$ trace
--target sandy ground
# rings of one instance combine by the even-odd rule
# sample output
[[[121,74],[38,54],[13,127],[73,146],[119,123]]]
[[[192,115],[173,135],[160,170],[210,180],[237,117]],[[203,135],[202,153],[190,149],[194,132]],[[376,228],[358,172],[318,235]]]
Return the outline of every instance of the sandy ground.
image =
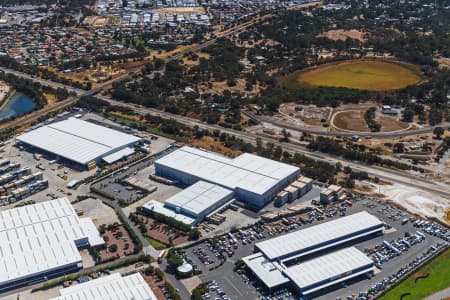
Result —
[[[281,120],[282,119],[296,123],[300,121],[305,125],[317,126],[321,127],[322,125],[321,119],[328,121],[333,108],[327,107],[318,107],[315,105],[299,105],[295,103],[285,103],[280,105],[279,112]],[[301,110],[296,111],[296,107]],[[275,118],[279,118],[278,114]]]
[[[442,68],[450,68],[450,58],[442,57],[434,60],[437,61],[439,63],[439,67]]]
[[[242,154],[242,152],[237,150],[230,149],[226,147],[218,140],[211,137],[203,137],[200,139],[191,139],[190,138],[189,143],[197,147],[203,148],[211,151],[220,153],[226,156],[233,157],[235,157]]]
[[[205,13],[205,9],[202,7],[167,7],[169,8],[154,9],[153,12],[155,13],[164,14],[168,13],[177,14],[203,14]]]
[[[336,30],[330,30],[318,36],[321,37],[325,37],[331,40],[337,41],[338,40],[344,41],[348,38],[354,39],[359,41],[364,42],[367,40],[364,35],[365,35],[365,33],[361,31],[355,30],[357,29],[347,30],[338,29]]]
[[[11,90],[11,88],[6,82],[2,81],[0,81],[0,105],[6,97],[10,92]]]
[[[441,197],[422,190],[398,184],[395,183],[391,185],[378,185],[370,183],[373,191],[386,196],[386,200],[391,200],[406,208],[410,212],[426,217],[434,217],[444,221],[444,210],[446,207],[450,207],[450,201]]]

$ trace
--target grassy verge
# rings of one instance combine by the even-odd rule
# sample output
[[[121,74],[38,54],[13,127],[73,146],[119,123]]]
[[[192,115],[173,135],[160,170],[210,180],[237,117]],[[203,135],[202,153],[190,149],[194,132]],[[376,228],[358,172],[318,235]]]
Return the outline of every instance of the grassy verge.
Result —
[[[150,237],[146,237],[147,241],[149,242],[151,246],[157,250],[167,249],[167,245],[157,240]]]
[[[378,299],[381,300],[393,300],[400,299],[403,294],[409,293],[411,294],[402,298],[405,300],[419,300],[424,298],[450,286],[450,278],[449,274],[450,266],[450,248],[449,248],[438,256],[412,274],[402,282]]]

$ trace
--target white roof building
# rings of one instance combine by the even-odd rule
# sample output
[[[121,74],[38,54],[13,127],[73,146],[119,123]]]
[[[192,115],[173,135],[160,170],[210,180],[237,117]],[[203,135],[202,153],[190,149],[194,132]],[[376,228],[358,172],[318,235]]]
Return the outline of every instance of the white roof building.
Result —
[[[75,118],[69,118],[69,119],[43,126],[31,131],[18,136],[17,140],[61,157],[75,162],[84,165],[92,161],[95,161],[105,156],[110,156],[114,153],[130,146],[139,141],[140,138],[108,128]]]
[[[374,264],[372,260],[363,253],[354,247],[346,248],[291,266],[287,267],[282,263],[273,260],[269,260],[261,253],[255,253],[242,259],[252,272],[270,289],[274,288],[287,283],[292,282],[303,295],[306,295],[357,276],[372,272]]]
[[[171,217],[186,224],[193,225],[200,223],[204,218],[225,206],[234,200],[234,192],[218,185],[203,181],[199,181],[166,200],[163,204],[154,200],[150,201],[143,206],[145,209]]]
[[[165,201],[166,206],[171,207],[174,209],[182,211],[190,216],[197,217],[211,212],[213,208],[216,208],[229,200],[233,197],[233,191],[214,184],[203,181],[198,181],[198,182],[190,186],[184,190],[176,194]]]
[[[281,271],[281,266],[278,262],[269,260],[261,253],[259,252],[254,254],[242,258],[242,259],[252,272],[257,275],[260,280],[269,288],[277,287],[290,281]]]
[[[67,198],[61,198],[53,200],[11,209],[0,212],[0,292],[28,282],[27,280],[41,280],[60,273],[73,271],[82,267],[82,259],[77,248],[88,245],[93,246],[99,245],[104,243],[90,218],[79,218]]]
[[[305,295],[315,292],[327,287],[341,282],[373,271],[373,261],[360,251],[354,247],[350,247],[327,254],[310,260],[288,268],[284,270],[284,274],[294,283],[304,296]]]
[[[383,227],[383,223],[379,219],[365,211],[354,214],[297,231],[261,242],[255,244],[255,247],[261,251],[270,260],[280,259],[282,261],[286,261],[306,255],[321,250],[347,242],[365,236],[381,231]]]
[[[156,172],[161,175],[176,179],[186,184],[192,184],[200,180],[210,182],[235,191],[240,200],[261,207],[273,198],[278,191],[294,180],[301,173],[299,168],[247,153],[232,159],[202,150],[185,146],[163,157],[155,162]]]
[[[49,300],[130,300],[156,300],[156,297],[143,278],[140,273],[136,273],[122,277],[120,273],[115,273],[108,276],[102,277],[80,284],[74,285],[68,288],[60,289],[60,296],[55,298]]]
[[[166,207],[165,207],[164,203],[155,200],[151,200],[145,204],[144,203],[143,208],[151,212],[153,212],[167,216],[184,223],[190,225],[195,225],[196,221],[196,219],[175,211]]]

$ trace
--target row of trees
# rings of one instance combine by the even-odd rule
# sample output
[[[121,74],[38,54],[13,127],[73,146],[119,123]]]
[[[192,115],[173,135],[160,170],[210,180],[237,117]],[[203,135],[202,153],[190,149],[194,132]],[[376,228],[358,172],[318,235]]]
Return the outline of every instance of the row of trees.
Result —
[[[366,163],[370,165],[375,165],[373,164],[389,167],[391,167],[402,170],[412,170],[416,171],[423,172],[424,170],[418,167],[392,160],[382,158],[375,154],[366,152],[365,149],[359,146],[351,144],[347,145],[347,147],[342,146],[339,141],[332,139],[324,137],[319,136],[308,144],[308,148],[315,151],[319,151],[330,154],[343,157],[347,159],[352,160],[358,161]]]

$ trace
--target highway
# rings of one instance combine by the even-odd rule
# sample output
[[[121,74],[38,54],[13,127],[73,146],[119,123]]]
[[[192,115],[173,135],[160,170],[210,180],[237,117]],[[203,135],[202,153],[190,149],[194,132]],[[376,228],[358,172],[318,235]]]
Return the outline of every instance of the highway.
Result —
[[[304,155],[309,158],[332,164],[341,163],[343,167],[348,166],[354,170],[366,172],[370,175],[379,177],[379,178],[418,188],[439,194],[446,197],[450,197],[450,189],[444,186],[440,186],[433,182],[413,175],[389,169],[346,160],[342,158],[319,152],[312,152],[304,147],[297,145],[288,143],[284,143],[272,138],[263,137],[253,133],[224,128],[214,124],[207,124],[195,119],[160,111],[156,109],[143,107],[138,105],[125,103],[102,96],[97,96],[97,98],[104,100],[114,105],[127,107],[142,115],[148,114],[168,119],[172,119],[191,127],[198,126],[199,128],[211,130],[218,130],[240,138],[249,143],[256,144],[257,137],[264,142],[269,142],[281,147],[282,149],[291,153],[299,153]]]
[[[265,142],[270,142],[292,153],[300,153],[310,158],[326,162],[333,164],[340,163],[344,166],[349,166],[353,169],[359,171],[363,171],[373,176],[411,186],[417,187],[449,197],[450,197],[450,190],[446,187],[440,186],[431,181],[420,178],[416,176],[396,171],[375,166],[370,166],[359,163],[351,162],[338,157],[333,157],[329,155],[317,152],[311,152],[304,147],[288,143],[282,143],[277,140],[265,137],[262,137],[252,133],[233,130],[224,128],[217,125],[203,123],[198,120],[132,104],[122,102],[105,97],[98,93],[110,86],[112,83],[110,82],[91,90],[87,91],[76,88],[52,81],[39,78],[20,72],[0,67],[0,71],[13,74],[20,77],[29,79],[54,88],[64,88],[71,92],[75,92],[77,97],[71,97],[52,106],[28,115],[24,118],[20,118],[15,121],[6,123],[0,126],[0,130],[22,126],[50,113],[58,111],[76,103],[79,97],[84,96],[93,96],[99,99],[105,100],[114,105],[128,107],[139,113],[155,115],[169,119],[173,119],[190,126],[197,126],[200,128],[212,130],[219,130],[236,136],[250,143],[255,143],[258,137]],[[296,127],[291,124],[266,119],[262,116],[256,115],[248,111],[244,111],[245,114],[261,122],[267,122],[279,127],[318,135],[331,136],[351,136],[358,133],[326,132],[309,128]],[[413,135],[432,132],[436,126],[411,131],[384,133],[366,133],[357,135],[364,136],[380,137],[389,138]],[[166,62],[179,58],[189,52],[196,52],[208,47],[216,42],[218,38],[214,38],[205,42],[175,54],[167,58]],[[217,36],[223,37],[232,35],[250,26],[264,18],[270,17],[270,15],[266,15],[262,17],[257,17],[247,22],[217,34]],[[122,80],[132,75],[125,74],[114,80],[115,81]],[[444,128],[450,128],[450,123],[438,125]]]
[[[54,82],[33,77],[27,74],[11,70],[6,71],[20,77],[31,79],[50,86],[57,87],[65,87],[67,90],[76,92],[78,96],[88,95],[92,95],[97,98],[118,106],[128,107],[143,115],[147,114],[154,115],[169,119],[173,119],[192,127],[197,126],[202,129],[217,130],[239,137],[248,142],[255,144],[258,137],[264,142],[270,142],[292,153],[299,153],[313,159],[333,164],[340,163],[344,166],[349,166],[354,170],[367,172],[369,175],[376,176],[383,179],[422,189],[439,194],[443,196],[450,197],[450,189],[444,186],[441,186],[431,181],[423,179],[413,175],[379,167],[366,165],[359,163],[348,161],[342,158],[332,156],[318,152],[311,152],[307,149],[301,146],[288,143],[282,143],[275,139],[260,136],[252,133],[233,130],[224,128],[214,124],[206,124],[194,119],[132,104],[122,102],[97,94],[96,96],[92,91],[83,91],[69,86],[65,86]],[[16,121],[6,123],[0,126],[0,130],[24,125],[49,113],[60,110],[73,104],[78,100],[75,96],[66,100],[59,102],[54,106],[46,108],[29,115],[25,118],[20,118]],[[402,132],[403,136],[429,132],[433,132],[433,127],[418,130]],[[315,133],[309,132],[314,134],[327,135],[322,132]],[[388,133],[384,133],[387,137],[394,137]],[[450,128],[449,124],[444,124],[446,128]],[[300,127],[294,130],[304,131]],[[333,133],[337,135],[346,135],[339,133]],[[0,69],[5,71],[4,67]]]

